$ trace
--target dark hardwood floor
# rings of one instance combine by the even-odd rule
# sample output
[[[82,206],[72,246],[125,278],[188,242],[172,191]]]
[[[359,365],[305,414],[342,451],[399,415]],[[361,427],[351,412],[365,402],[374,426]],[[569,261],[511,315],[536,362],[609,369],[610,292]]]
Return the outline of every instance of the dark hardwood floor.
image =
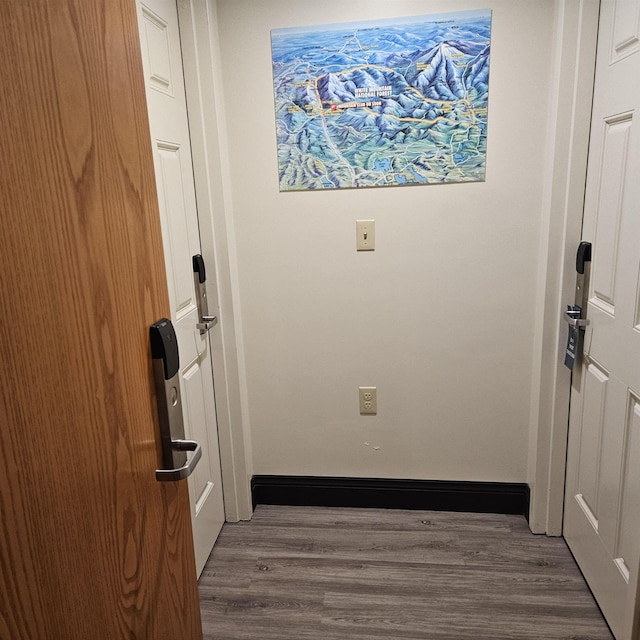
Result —
[[[612,640],[611,634],[563,539],[532,535],[523,516],[416,511],[303,507],[258,506],[251,522],[225,524],[199,582],[205,640],[409,640],[491,640],[514,639],[557,640]]]

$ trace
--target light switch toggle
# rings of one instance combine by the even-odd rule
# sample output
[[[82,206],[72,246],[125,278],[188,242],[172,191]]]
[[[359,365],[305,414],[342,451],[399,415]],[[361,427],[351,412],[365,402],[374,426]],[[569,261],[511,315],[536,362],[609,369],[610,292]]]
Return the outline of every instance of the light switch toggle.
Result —
[[[375,250],[375,220],[356,220],[357,246],[357,251],[371,251]]]

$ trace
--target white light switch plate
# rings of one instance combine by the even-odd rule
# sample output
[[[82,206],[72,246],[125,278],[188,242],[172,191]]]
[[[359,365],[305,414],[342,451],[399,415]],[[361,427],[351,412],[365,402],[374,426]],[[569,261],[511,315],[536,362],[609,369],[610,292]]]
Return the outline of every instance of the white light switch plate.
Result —
[[[356,220],[357,242],[357,251],[373,251],[375,248],[375,220]]]

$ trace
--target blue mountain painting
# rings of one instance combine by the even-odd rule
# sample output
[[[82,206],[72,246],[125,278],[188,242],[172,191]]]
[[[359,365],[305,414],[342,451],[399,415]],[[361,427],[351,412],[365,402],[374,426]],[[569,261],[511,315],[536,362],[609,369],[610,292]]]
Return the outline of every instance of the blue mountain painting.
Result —
[[[491,17],[490,9],[379,21],[275,30],[271,33],[280,190],[368,187],[484,180],[485,172]]]

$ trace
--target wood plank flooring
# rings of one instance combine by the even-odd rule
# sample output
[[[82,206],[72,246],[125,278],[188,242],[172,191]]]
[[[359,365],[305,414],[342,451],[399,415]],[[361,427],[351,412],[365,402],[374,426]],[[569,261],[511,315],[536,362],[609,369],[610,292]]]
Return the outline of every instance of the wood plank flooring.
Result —
[[[199,582],[205,640],[412,640],[609,640],[613,638],[563,539],[532,535],[523,516],[416,511],[304,507],[258,506],[251,522],[225,524]]]

